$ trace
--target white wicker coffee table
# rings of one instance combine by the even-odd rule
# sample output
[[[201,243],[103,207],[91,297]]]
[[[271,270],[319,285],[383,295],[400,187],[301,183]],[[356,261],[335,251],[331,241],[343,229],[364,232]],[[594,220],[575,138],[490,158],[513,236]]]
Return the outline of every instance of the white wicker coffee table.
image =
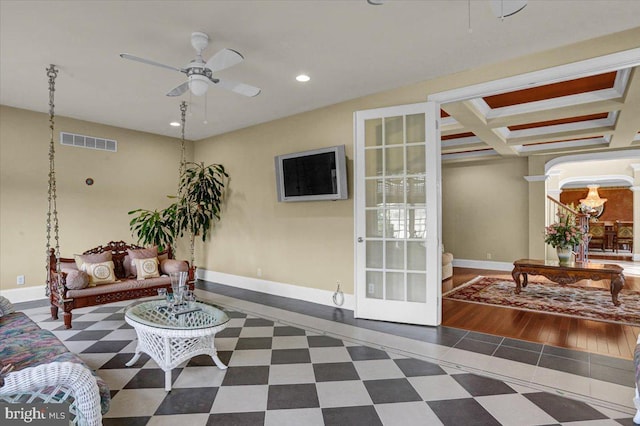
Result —
[[[125,311],[125,321],[136,330],[138,341],[135,355],[126,365],[131,366],[136,363],[142,352],[147,353],[162,369],[165,373],[165,391],[171,391],[171,370],[183,362],[188,360],[197,355],[205,354],[211,356],[218,368],[223,369],[227,368],[218,357],[214,344],[214,335],[226,327],[230,319],[225,312],[211,305],[197,301],[195,306],[200,310],[179,315],[175,315],[168,310],[164,300],[153,300],[139,303],[128,307]]]

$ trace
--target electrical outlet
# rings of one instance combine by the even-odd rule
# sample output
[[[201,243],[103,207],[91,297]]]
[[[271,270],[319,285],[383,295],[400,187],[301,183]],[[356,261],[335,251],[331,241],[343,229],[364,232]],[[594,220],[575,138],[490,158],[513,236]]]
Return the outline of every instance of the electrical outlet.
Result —
[[[17,278],[17,285],[24,285],[25,283],[25,276],[23,275],[18,275]]]
[[[492,259],[492,255],[491,253],[487,253],[486,256],[487,259],[490,260]]]
[[[262,277],[262,270],[261,268],[257,268],[257,277]]]
[[[375,290],[374,284],[373,283],[369,283],[368,286],[368,293],[370,294],[374,294]]]

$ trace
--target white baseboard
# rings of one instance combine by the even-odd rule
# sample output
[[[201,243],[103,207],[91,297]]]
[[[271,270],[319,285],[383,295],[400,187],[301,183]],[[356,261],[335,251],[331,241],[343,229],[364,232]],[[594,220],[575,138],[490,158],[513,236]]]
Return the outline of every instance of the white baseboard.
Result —
[[[634,253],[632,257],[632,260],[635,262],[640,261],[640,253]]]
[[[338,307],[350,310],[354,310],[355,306],[355,299],[353,294],[344,294],[344,302],[342,306],[338,306],[333,303],[333,296],[334,292],[318,289],[248,277],[240,276],[197,268],[196,277],[206,281],[227,285],[234,287],[280,296],[311,302],[333,307]]]
[[[511,271],[513,268],[513,263],[506,262],[488,261],[475,260],[461,259],[453,259],[453,266],[455,267],[496,270],[503,271]]]
[[[44,285],[40,286],[32,286],[21,288],[10,289],[4,290],[0,290],[0,295],[5,297],[13,303],[17,303],[30,301],[37,300],[46,299],[45,290]]]

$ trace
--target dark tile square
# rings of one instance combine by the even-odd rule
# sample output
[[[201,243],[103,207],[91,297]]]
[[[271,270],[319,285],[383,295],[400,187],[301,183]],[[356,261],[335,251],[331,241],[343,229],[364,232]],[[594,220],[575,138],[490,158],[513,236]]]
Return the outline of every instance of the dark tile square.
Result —
[[[587,362],[589,361],[589,353],[551,346],[545,345],[543,348],[543,354],[547,355],[551,355]]]
[[[382,426],[383,424],[378,416],[374,406],[354,406],[350,407],[326,408],[322,409],[323,418],[325,426],[343,426],[347,425],[352,426]]]
[[[110,330],[84,330],[77,333],[64,341],[81,341],[100,340],[113,331]]]
[[[118,312],[123,310],[124,308],[120,306],[101,306],[92,310],[91,313],[113,313]]]
[[[454,347],[460,349],[483,354],[488,355],[492,355],[495,351],[497,349],[498,345],[494,343],[490,343],[466,338],[454,344]]]
[[[242,327],[228,327],[217,333],[216,332],[216,337],[223,337],[227,338],[232,337],[239,337],[240,334],[242,330]]]
[[[359,380],[360,378],[352,362],[341,362],[339,363],[329,363],[315,364],[313,365],[316,382],[338,381],[353,380]]]
[[[90,346],[81,352],[84,353],[117,353],[121,351],[125,347],[131,343],[131,341],[106,341],[99,341]]]
[[[225,310],[225,312],[229,318],[246,318],[247,316],[247,314],[241,312],[229,310]]]
[[[209,413],[218,391],[218,387],[202,387],[200,388],[175,388],[168,392],[164,399],[156,411],[154,415],[180,414],[201,413]]]
[[[629,360],[596,354],[591,353],[590,358],[591,366],[595,364],[614,368],[628,371],[633,373],[635,370],[633,360]]]
[[[538,363],[539,366],[582,376],[589,377],[590,371],[588,362],[562,357],[547,355],[543,353]]]
[[[373,360],[384,359],[389,359],[389,355],[385,351],[373,348],[362,346],[351,346],[346,348],[353,361]]]
[[[543,346],[542,344],[536,343],[515,339],[505,338],[501,344],[501,346],[505,346],[532,351],[533,352],[538,352],[538,353],[542,352]]]
[[[404,359],[394,359],[395,362],[404,374],[408,377],[442,375],[447,374],[439,365],[425,361],[408,358]]]
[[[475,400],[470,398],[434,401],[427,401],[427,404],[445,426],[500,426],[499,422]]]
[[[363,382],[374,404],[391,403],[402,402],[419,401],[423,400],[411,385],[407,379],[383,379],[381,380],[368,380]]]
[[[207,355],[197,355],[188,361],[187,367],[215,366],[216,365],[211,356]],[[226,365],[228,365],[233,351],[218,351],[217,354],[221,361]]]
[[[158,368],[156,369],[141,369],[124,387],[124,389],[156,388],[164,388],[165,384],[165,372]],[[177,368],[172,370],[172,385],[175,381],[181,372],[181,369]]]
[[[280,327],[274,327],[274,336],[302,336],[306,335],[305,331],[302,329],[296,327],[286,326],[282,326]]]
[[[522,395],[525,397],[558,421],[562,423],[567,422],[596,420],[599,419],[604,419],[608,418],[595,409],[585,403],[549,393],[541,392],[537,393],[528,393]]]
[[[269,366],[244,366],[240,367],[229,367],[226,372],[221,386],[252,385],[264,385],[268,384],[269,374]]]
[[[236,344],[235,350],[265,349],[271,349],[272,345],[272,337],[249,337],[247,338],[239,338]]]
[[[119,329],[133,329],[133,327],[127,323],[125,322],[123,325],[118,328]]]
[[[273,326],[274,322],[273,321],[260,318],[247,318],[245,321],[244,326],[247,327],[258,327]]]
[[[319,407],[319,402],[316,389],[315,384],[292,384],[288,385],[273,385],[269,386],[268,394],[267,409],[270,410],[281,409],[312,408]]]
[[[499,344],[505,339],[501,336],[497,336],[483,333],[475,332],[469,332],[463,339],[471,339],[485,342],[490,343]]]
[[[500,346],[493,355],[497,357],[528,364],[536,366],[540,357],[540,352],[534,352],[522,349],[519,349],[514,347]]]
[[[590,368],[590,376],[591,378],[630,387],[635,387],[634,373],[624,370],[591,363]]]
[[[345,346],[341,340],[327,336],[320,335],[318,336],[307,336],[309,347],[334,347]]]
[[[311,362],[309,349],[304,348],[299,349],[284,349],[272,350],[271,364],[284,364],[305,363],[309,363]]]
[[[111,315],[110,315],[105,318],[104,317],[104,321],[117,321],[121,320],[124,321],[124,313],[115,313]]]
[[[149,417],[122,417],[118,418],[102,418],[102,426],[143,426],[147,425],[151,418]]]
[[[510,394],[517,392],[503,382],[495,379],[480,376],[473,374],[456,374],[451,376],[455,380],[466,390],[473,396],[481,396],[505,394]]]
[[[76,321],[75,319],[76,315],[74,315],[72,319],[72,330],[83,330],[91,326],[96,324],[96,322],[94,321]],[[60,321],[62,325],[61,326],[56,328],[55,331],[62,331],[67,330],[65,326],[63,325],[62,320],[62,314],[59,315],[60,320],[53,320],[56,321]]]
[[[99,368],[102,369],[113,369],[136,368],[140,368],[146,364],[149,360],[150,356],[145,353],[141,353],[140,357],[136,363],[132,367],[127,367],[125,364],[130,361],[133,357],[135,353],[118,353],[108,361]]]
[[[240,413],[227,413],[213,414],[209,416],[206,426],[252,426],[263,425],[265,421],[265,412],[242,412]]]

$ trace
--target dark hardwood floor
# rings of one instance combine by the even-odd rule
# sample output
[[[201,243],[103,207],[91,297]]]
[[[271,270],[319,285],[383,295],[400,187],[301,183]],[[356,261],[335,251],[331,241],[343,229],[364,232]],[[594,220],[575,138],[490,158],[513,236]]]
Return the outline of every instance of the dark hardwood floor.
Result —
[[[529,341],[627,359],[632,359],[640,327],[629,326],[541,313],[537,313],[508,308],[497,307],[443,299],[443,320],[442,325],[452,327]],[[454,268],[453,277],[443,283],[443,292],[467,282],[479,275],[511,279],[511,272],[464,268]],[[640,277],[626,276],[625,289],[640,290]],[[607,287],[608,282],[591,282],[590,285]]]

